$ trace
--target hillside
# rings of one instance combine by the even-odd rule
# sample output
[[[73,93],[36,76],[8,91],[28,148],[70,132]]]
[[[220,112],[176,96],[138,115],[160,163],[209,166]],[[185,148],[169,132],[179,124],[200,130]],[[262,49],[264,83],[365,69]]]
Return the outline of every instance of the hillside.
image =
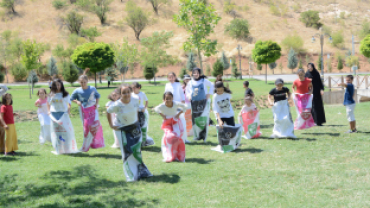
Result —
[[[321,22],[325,25],[331,27],[332,31],[343,31],[344,39],[344,48],[339,49],[331,46],[326,38],[324,50],[325,54],[329,53],[334,56],[337,52],[344,54],[351,46],[351,34],[357,35],[363,21],[369,19],[369,2],[364,0],[309,0],[279,1],[284,5],[288,5],[285,17],[279,17],[272,14],[270,10],[271,3],[265,3],[265,0],[243,0],[233,1],[240,7],[248,6],[248,10],[237,10],[238,17],[248,19],[250,26],[251,39],[249,42],[237,41],[224,34],[224,26],[234,18],[223,13],[223,0],[209,0],[208,2],[214,5],[217,11],[222,18],[216,28],[214,33],[210,38],[217,39],[220,45],[218,50],[224,50],[228,56],[237,55],[236,45],[241,44],[243,48],[242,52],[243,58],[243,69],[248,69],[247,58],[250,54],[256,40],[266,40],[270,39],[279,43],[289,34],[297,34],[304,39],[304,47],[315,63],[320,50],[319,40],[311,44],[311,38],[318,30],[311,28],[307,28],[299,20],[300,12],[308,10],[316,10],[320,12]],[[69,31],[65,29],[60,29],[56,23],[57,17],[65,15],[69,11],[77,8],[73,5],[69,5],[65,9],[57,10],[52,6],[52,0],[30,0],[16,6],[17,15],[10,15],[1,7],[0,32],[7,30],[17,31],[22,39],[32,39],[50,44],[53,49],[59,42],[66,45]],[[81,10],[77,10],[84,15],[83,27],[96,26],[103,36],[95,38],[99,42],[121,42],[123,37],[127,37],[130,43],[139,44],[134,35],[132,29],[127,26],[122,26],[120,23],[126,14],[124,10],[126,1],[114,0],[111,4],[107,24],[101,25],[99,20],[94,14]],[[151,6],[146,0],[136,0],[137,4],[149,12],[157,19],[155,23],[144,30],[140,37],[146,37],[159,30],[174,31],[174,36],[171,40],[172,47],[167,51],[172,54],[177,54],[182,61],[186,60],[185,54],[181,48],[182,44],[187,39],[187,34],[172,21],[172,17],[179,9],[179,0],[173,0],[171,5],[159,9],[159,16],[155,15]],[[161,69],[158,75],[163,75],[170,71],[178,72],[182,64],[177,65]],[[361,64],[361,70],[367,68],[367,61],[363,56]],[[50,57],[51,52],[47,52],[41,59],[45,61]],[[286,55],[277,62],[282,62],[286,69]],[[135,70],[134,77],[142,76],[141,70]],[[214,58],[204,59],[205,62],[213,63]],[[344,18],[339,18],[341,12],[345,12]],[[333,59],[333,69],[336,69],[336,61]],[[356,43],[356,53],[360,46]],[[282,52],[287,55],[287,50]],[[300,9],[296,8],[299,3]],[[359,41],[358,36],[355,41]],[[348,71],[348,67],[343,70]]]

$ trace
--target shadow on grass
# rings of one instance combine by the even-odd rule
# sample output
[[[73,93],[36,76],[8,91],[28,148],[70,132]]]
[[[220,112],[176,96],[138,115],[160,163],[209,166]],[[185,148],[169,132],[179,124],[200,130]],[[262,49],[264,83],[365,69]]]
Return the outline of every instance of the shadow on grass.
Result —
[[[10,155],[8,156],[1,156],[0,159],[1,162],[10,162],[18,160],[19,159]]]
[[[323,127],[340,127],[345,126],[347,125],[323,125]]]
[[[370,132],[356,131],[359,133],[366,134],[370,134]]]
[[[93,154],[92,155],[85,153],[70,154],[67,156],[76,157],[83,157],[96,158],[100,157],[98,158],[113,159],[122,159],[122,154],[121,156],[120,152],[117,152],[117,154],[109,154],[105,153]]]
[[[18,138],[18,144],[25,144],[34,143],[28,140],[19,140]]]
[[[143,181],[151,183],[155,183],[160,182],[174,184],[179,182],[180,180],[180,176],[176,174],[161,174],[159,175],[153,175],[153,177],[145,178],[141,179],[141,181]]]
[[[156,153],[161,152],[161,147],[155,146],[151,145],[153,146],[142,147],[141,150],[143,151],[156,152],[158,152]]]
[[[36,153],[32,151],[33,152],[20,152],[16,151],[16,153],[15,157],[25,157],[34,156],[38,156],[40,155]]]
[[[215,160],[208,160],[201,158],[187,158],[186,161],[186,163],[193,163],[204,164],[208,164],[214,161]]]
[[[237,149],[232,152],[239,153],[248,152],[253,154],[258,153],[264,152],[263,151],[262,149],[252,148],[247,148],[245,149]]]
[[[29,207],[31,202],[40,207],[97,207],[122,207],[123,205],[129,207],[136,207],[153,206],[158,205],[159,201],[155,199],[136,199],[135,195],[140,193],[135,190],[127,188],[127,184],[124,180],[116,181],[110,181],[102,176],[98,175],[96,171],[89,165],[84,165],[69,171],[51,171],[46,173],[39,182],[32,182],[21,186],[17,181],[22,180],[16,175],[7,175],[0,178],[0,207],[4,206],[9,207],[19,206],[22,207],[22,202],[26,202]],[[175,181],[179,179],[166,179],[170,181]]]
[[[203,140],[195,141],[196,140],[191,140],[191,143],[185,144],[187,145],[194,146],[199,145],[212,146],[216,146],[219,144],[214,142],[208,141],[207,140],[204,144]],[[216,137],[217,139],[217,136],[209,135],[209,137]]]
[[[260,125],[260,128],[269,128],[270,129],[274,127],[274,124],[269,124],[267,125]]]
[[[323,136],[328,135],[326,136],[339,137],[340,135],[340,133],[303,133],[301,134],[308,135]]]

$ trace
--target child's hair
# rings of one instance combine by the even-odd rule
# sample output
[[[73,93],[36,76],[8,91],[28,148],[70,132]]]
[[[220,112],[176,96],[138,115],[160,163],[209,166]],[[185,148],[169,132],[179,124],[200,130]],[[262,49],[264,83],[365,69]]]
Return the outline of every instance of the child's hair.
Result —
[[[165,100],[166,95],[170,95],[173,99],[173,93],[169,91],[166,91],[163,95],[163,100]]]
[[[113,91],[108,95],[108,99],[112,101],[116,101],[113,99],[113,95],[118,93],[116,91],[115,89],[114,91]]]
[[[224,92],[227,93],[232,94],[232,93],[229,88],[225,87],[222,81],[217,81],[215,84],[214,94],[215,93],[217,93],[217,88],[224,88]]]
[[[45,95],[47,95],[46,89],[42,88],[38,90],[37,95],[38,97],[40,92],[40,91],[44,91]]]
[[[88,79],[87,75],[84,74],[79,76],[78,81],[82,81],[83,80],[88,81]]]
[[[298,69],[297,74],[301,73],[301,72],[305,73],[306,72],[302,69]]]
[[[249,81],[244,81],[243,84],[244,86],[249,87]]]
[[[248,95],[246,96],[245,96],[244,100],[248,100],[252,102],[253,102],[253,97]]]
[[[173,75],[175,78],[175,82],[180,82],[177,77],[175,73],[174,72],[170,72],[167,76],[168,78],[169,75]]]
[[[140,86],[142,85],[137,82],[133,82],[131,86],[134,88],[139,88],[140,90],[142,86]]]
[[[53,80],[51,88],[51,91],[54,95],[57,91],[57,87],[56,83],[59,82],[61,86],[61,90],[60,88],[62,95],[63,93],[63,97],[69,96],[68,95],[69,93],[65,90],[62,80],[58,79],[54,79],[56,80]]]
[[[133,91],[131,86],[128,84],[121,84],[119,88],[118,87],[120,96],[122,93],[122,89],[123,87],[127,87],[130,91],[131,93]]]
[[[222,75],[217,75],[216,79],[214,83],[216,84],[218,82],[223,82]]]
[[[10,93],[4,93],[6,94],[2,95],[2,100],[1,104],[6,105],[7,105],[6,95],[7,96],[8,95],[12,96],[11,95]],[[11,106],[13,103],[12,98],[10,104]]]
[[[352,82],[354,78],[353,75],[347,75],[346,78],[348,78],[352,80]]]

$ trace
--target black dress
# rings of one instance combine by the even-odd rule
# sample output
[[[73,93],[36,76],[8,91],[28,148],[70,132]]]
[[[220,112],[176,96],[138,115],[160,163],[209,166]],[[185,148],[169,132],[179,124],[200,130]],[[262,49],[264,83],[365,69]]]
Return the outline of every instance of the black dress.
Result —
[[[313,72],[307,71],[305,77],[312,79],[313,92],[313,96],[312,107],[311,112],[315,123],[319,126],[326,122],[324,107],[322,97],[320,91],[325,89],[324,88],[319,72],[316,70],[311,71]]]

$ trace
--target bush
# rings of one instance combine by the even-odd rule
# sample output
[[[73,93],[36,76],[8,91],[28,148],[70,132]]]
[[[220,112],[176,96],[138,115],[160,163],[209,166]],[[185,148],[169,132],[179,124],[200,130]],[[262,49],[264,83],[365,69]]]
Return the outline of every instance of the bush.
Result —
[[[332,34],[332,30],[331,27],[324,25],[323,27],[322,25],[322,30],[324,34],[331,35]]]
[[[55,0],[51,2],[53,3],[52,4],[55,9],[62,9],[65,5],[66,7],[66,2],[62,0]]]
[[[269,63],[268,65],[271,71],[272,69],[273,73],[274,75],[274,70],[277,66],[276,62],[271,62],[273,63]]]
[[[217,60],[213,65],[213,67],[212,76],[217,77],[219,75],[223,75],[223,70],[224,68],[221,61],[218,58]]]
[[[155,72],[156,74],[157,69],[155,66],[153,70],[153,66],[150,66],[146,65],[144,69],[144,76],[146,80],[150,80],[154,78]]]
[[[185,68],[183,68],[180,70],[180,74],[179,75],[182,80],[184,76],[185,75],[187,74],[187,69]]]
[[[365,20],[362,24],[361,29],[359,32],[359,36],[361,39],[365,38],[369,33],[370,35],[370,22],[366,21]]]
[[[102,33],[98,31],[96,27],[92,27],[85,29],[81,29],[81,36],[87,37],[90,41],[90,42],[94,42],[95,41],[95,37],[98,37],[102,35]]]
[[[320,21],[319,12],[317,11],[309,10],[300,14],[300,21],[304,23],[306,27],[312,27],[317,29],[321,27],[322,25],[323,24],[318,21]]]
[[[24,66],[20,63],[17,63],[13,65],[11,69],[11,73],[13,76],[16,82],[17,81],[25,81],[27,77],[28,73],[28,72]]]
[[[70,83],[71,83],[71,85],[78,80],[78,71],[74,63],[66,61],[61,64],[62,72],[62,73],[64,80]]]
[[[211,68],[209,64],[207,64],[206,69],[206,76],[211,76]]]
[[[233,75],[235,79],[239,77],[241,75],[239,70],[238,69],[235,58],[233,58],[232,63],[232,75]]]
[[[285,37],[281,44],[282,44],[283,48],[287,51],[291,49],[292,49],[299,54],[305,52],[305,49],[303,48],[304,44],[304,42],[302,38],[297,34],[292,34],[294,35],[289,35]]]
[[[298,59],[297,59],[295,51],[292,48],[289,52],[288,57],[288,63],[287,67],[292,70],[292,74],[293,72],[293,71],[298,65]]]
[[[342,31],[339,31],[332,34],[332,45],[336,47],[343,47],[344,40],[343,33]]]
[[[224,71],[225,70],[229,69],[230,68],[230,64],[229,61],[224,52],[222,52],[221,60],[220,60],[222,63]]]
[[[341,12],[340,13],[340,17],[341,19],[345,19],[345,14],[347,14],[343,11]]]
[[[370,35],[367,36],[361,41],[360,50],[363,55],[368,58],[370,58]]]
[[[71,33],[79,34],[80,32],[81,27],[83,22],[83,16],[79,14],[75,11],[71,11],[64,17],[62,17],[60,18],[61,22],[61,26],[66,26]]]
[[[261,71],[262,69],[262,64],[257,64],[257,70]]]
[[[231,14],[234,10],[235,12],[236,5],[233,1],[232,3],[232,0],[225,0],[223,8],[224,13],[229,14]]]
[[[248,38],[249,34],[249,25],[248,20],[236,18],[238,19],[233,19],[230,23],[225,26],[225,30],[224,32],[234,39],[237,39],[242,40]]]
[[[193,69],[197,67],[195,55],[191,52],[190,52],[188,56],[188,61],[187,59],[186,67],[188,71],[192,71]]]
[[[293,6],[293,11],[298,13],[299,12],[301,11],[301,6],[298,2],[294,5]]]
[[[5,78],[5,77],[4,73],[0,72],[0,83],[3,83]]]
[[[343,65],[342,58],[341,56],[338,56],[338,63],[337,68],[338,70],[342,70],[343,69]]]

